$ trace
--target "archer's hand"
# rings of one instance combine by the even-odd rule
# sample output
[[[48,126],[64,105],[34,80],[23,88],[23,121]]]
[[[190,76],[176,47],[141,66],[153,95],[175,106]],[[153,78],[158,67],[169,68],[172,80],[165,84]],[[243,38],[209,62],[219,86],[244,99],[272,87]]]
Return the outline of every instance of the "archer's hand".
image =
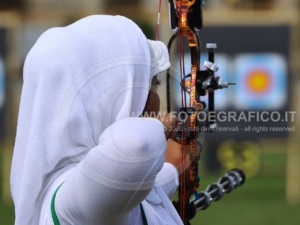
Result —
[[[173,138],[176,132],[177,132],[175,128],[175,124],[177,120],[176,116],[169,113],[162,117],[157,117],[157,119],[161,121],[164,125],[165,134],[167,141],[166,153],[165,162],[167,162],[173,164],[177,169],[179,174],[180,174],[186,170],[190,165],[190,156],[189,151],[190,153],[189,145],[182,145],[175,141]],[[199,152],[199,148],[197,148],[198,150]]]
[[[157,119],[162,122],[164,126],[164,130],[166,138],[167,141],[172,135],[173,135],[175,131],[174,130],[175,124],[177,120],[176,116],[174,114],[170,113],[169,113],[164,116],[158,116]]]
[[[166,153],[165,162],[168,162],[174,165],[177,169],[179,174],[183,173],[189,167],[192,162],[191,163],[190,150],[190,145],[182,145],[173,139],[172,140],[171,138],[167,140],[167,144]],[[197,144],[197,154],[199,154],[200,148]]]
[[[186,170],[189,166],[191,162],[190,161],[189,149],[189,145],[186,145],[184,146],[172,139],[168,139],[167,144],[166,153],[165,162],[168,162],[172,164],[176,167],[179,174],[180,174]]]

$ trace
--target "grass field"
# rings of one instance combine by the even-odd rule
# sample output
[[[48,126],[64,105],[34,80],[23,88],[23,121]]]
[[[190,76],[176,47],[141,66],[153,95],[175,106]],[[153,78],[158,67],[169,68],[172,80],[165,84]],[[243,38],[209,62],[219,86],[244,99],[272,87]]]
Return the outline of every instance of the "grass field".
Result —
[[[215,202],[206,210],[198,212],[196,216],[192,221],[192,225],[215,225],[219,224],[226,225],[296,225],[300,224],[300,205],[292,206],[288,205],[285,199],[285,155],[283,151],[277,151],[273,152],[266,152],[263,156],[263,168],[260,174],[253,178],[248,179],[245,184],[231,193],[224,196],[219,202]],[[12,204],[6,203],[6,204],[0,199],[0,225],[13,225],[14,217],[13,208]],[[219,176],[213,175],[203,175],[201,187],[203,189],[209,184],[217,180]],[[0,188],[2,185],[2,179],[0,179]],[[0,157],[0,162],[3,162],[2,157]],[[2,168],[2,163],[0,163],[0,167]]]
[[[258,177],[248,180],[243,186],[231,193],[223,197],[223,199],[218,202],[213,203],[207,210],[199,212],[196,218],[194,219],[193,224],[202,224],[209,225],[215,224],[241,225],[239,224],[248,225],[290,225],[295,225],[300,224],[300,206],[289,206],[286,202],[284,197],[285,193],[285,180],[281,178],[274,178]]]

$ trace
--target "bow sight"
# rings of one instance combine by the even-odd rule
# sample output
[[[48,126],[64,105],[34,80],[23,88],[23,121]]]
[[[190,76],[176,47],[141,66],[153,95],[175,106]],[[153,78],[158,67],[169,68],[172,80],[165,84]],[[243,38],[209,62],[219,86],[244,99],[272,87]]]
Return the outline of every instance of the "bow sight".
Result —
[[[215,110],[214,105],[215,107],[214,100],[214,91],[219,89],[228,88],[229,85],[236,85],[234,84],[236,83],[232,82],[223,81],[220,77],[216,76],[215,75],[219,68],[214,64],[214,60],[215,56],[214,55],[214,51],[217,47],[217,44],[212,43],[208,43],[206,46],[208,50],[208,61],[204,61],[204,65],[206,68],[206,70],[201,70],[197,71],[197,79],[196,88],[199,96],[205,96],[207,92],[208,94],[208,112],[214,112]],[[216,126],[215,120],[214,117],[211,121],[207,121],[208,123],[209,130],[212,131]],[[190,75],[185,76],[189,78]],[[205,106],[204,102],[201,103]]]

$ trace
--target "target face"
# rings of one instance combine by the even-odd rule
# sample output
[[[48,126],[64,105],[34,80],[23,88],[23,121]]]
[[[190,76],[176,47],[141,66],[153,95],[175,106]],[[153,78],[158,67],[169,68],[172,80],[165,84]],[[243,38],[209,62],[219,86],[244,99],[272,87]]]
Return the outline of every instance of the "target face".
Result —
[[[243,169],[247,177],[252,177],[258,174],[260,170],[261,164],[261,147],[255,142],[246,140],[240,141],[229,140],[221,143],[217,149],[217,157],[219,162],[225,170],[229,170],[232,168],[239,168]]]
[[[235,63],[235,79],[237,82],[235,89],[234,99],[235,99],[234,103],[237,108],[241,110],[275,110],[283,107],[287,98],[287,68],[285,59],[280,54],[245,54],[237,56]]]

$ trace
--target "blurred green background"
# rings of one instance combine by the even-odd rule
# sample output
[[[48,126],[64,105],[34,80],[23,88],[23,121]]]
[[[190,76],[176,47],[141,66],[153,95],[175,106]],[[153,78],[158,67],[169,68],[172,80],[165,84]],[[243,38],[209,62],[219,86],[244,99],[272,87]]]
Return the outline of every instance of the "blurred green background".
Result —
[[[300,103],[298,99],[300,95],[300,16],[300,1],[296,0],[207,0],[204,12],[204,26],[214,27],[219,26],[267,26],[271,27],[281,25],[287,26],[291,29],[289,45],[290,51],[288,65],[290,84],[288,91],[290,100],[289,110],[296,111],[296,120],[290,125],[296,127],[296,131],[288,133],[285,138],[267,138],[262,135],[256,141],[260,147],[255,156],[259,159],[255,174],[246,170],[247,180],[244,185],[231,193],[224,196],[219,202],[215,202],[206,210],[198,213],[192,224],[209,224],[280,225],[284,224],[291,225],[300,224],[300,145],[299,116]],[[138,23],[148,36],[154,38],[157,16],[158,0],[74,0],[70,1],[48,0],[41,1],[33,0],[0,0],[0,52],[4,65],[4,107],[0,109],[0,225],[12,225],[14,220],[14,214],[9,185],[10,166],[17,123],[17,117],[22,85],[22,67],[26,55],[41,33],[52,26],[63,26],[85,16],[93,14],[118,14],[126,16]],[[208,164],[208,149],[204,149],[201,161],[201,190],[215,181],[226,172],[227,168],[222,167],[217,170],[211,171]],[[159,40],[167,44],[168,40],[172,34],[168,25],[167,1],[165,0],[162,6]],[[248,167],[246,159],[243,166]],[[161,95],[163,100],[164,91]]]

